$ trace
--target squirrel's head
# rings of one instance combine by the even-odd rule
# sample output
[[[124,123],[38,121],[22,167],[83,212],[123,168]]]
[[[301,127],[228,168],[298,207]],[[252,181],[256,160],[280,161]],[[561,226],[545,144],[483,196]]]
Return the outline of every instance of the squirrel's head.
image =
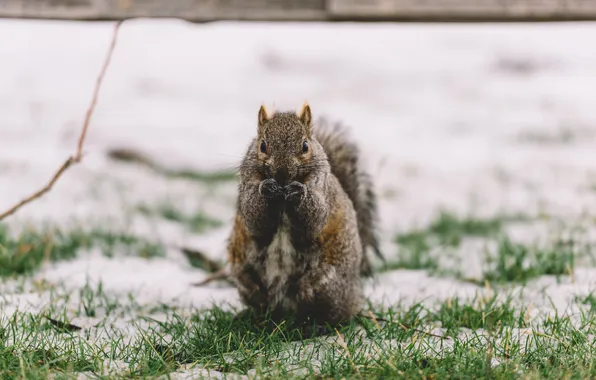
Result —
[[[326,164],[326,157],[321,146],[314,138],[312,134],[312,117],[309,105],[305,104],[299,113],[291,112],[276,112],[269,116],[264,106],[259,109],[258,116],[258,136],[255,141],[256,147],[256,158],[262,164],[264,177],[275,178],[277,182],[283,185],[295,180],[302,181],[324,161]]]

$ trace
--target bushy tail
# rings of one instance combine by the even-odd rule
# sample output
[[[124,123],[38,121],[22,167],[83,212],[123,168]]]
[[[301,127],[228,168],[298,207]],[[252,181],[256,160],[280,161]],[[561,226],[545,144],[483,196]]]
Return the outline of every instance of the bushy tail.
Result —
[[[377,200],[370,175],[360,165],[360,152],[357,145],[348,137],[346,129],[340,124],[331,125],[324,119],[320,119],[314,129],[315,138],[319,141],[328,157],[332,172],[336,177],[352,202],[356,211],[359,233],[363,248],[363,260],[361,266],[362,274],[368,276],[372,275],[372,270],[367,253],[369,247],[383,261],[384,257],[380,250],[378,238],[376,233],[378,218]]]

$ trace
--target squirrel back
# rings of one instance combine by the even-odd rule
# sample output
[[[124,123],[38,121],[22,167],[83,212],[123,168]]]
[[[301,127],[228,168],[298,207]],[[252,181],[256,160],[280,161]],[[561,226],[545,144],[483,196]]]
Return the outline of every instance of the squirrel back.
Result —
[[[369,247],[381,260],[385,260],[379,247],[379,243],[377,233],[378,213],[377,198],[370,175],[363,168],[360,161],[360,151],[356,143],[349,138],[347,129],[341,123],[330,124],[326,119],[320,118],[314,131],[315,138],[322,146],[327,156],[333,174],[339,182],[351,201],[356,212],[359,233],[364,253],[361,268],[361,273],[366,276],[372,276],[372,269],[366,253]]]

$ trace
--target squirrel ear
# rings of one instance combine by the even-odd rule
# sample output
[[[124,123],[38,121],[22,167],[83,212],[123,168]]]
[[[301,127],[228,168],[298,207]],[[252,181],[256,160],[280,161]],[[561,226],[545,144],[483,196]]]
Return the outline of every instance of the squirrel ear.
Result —
[[[266,109],[264,105],[261,105],[261,106],[258,113],[258,129],[260,133],[263,126],[269,119]]]
[[[306,126],[308,134],[310,134],[312,130],[312,116],[310,107],[308,103],[305,103],[303,106],[301,111],[299,115],[299,120]]]

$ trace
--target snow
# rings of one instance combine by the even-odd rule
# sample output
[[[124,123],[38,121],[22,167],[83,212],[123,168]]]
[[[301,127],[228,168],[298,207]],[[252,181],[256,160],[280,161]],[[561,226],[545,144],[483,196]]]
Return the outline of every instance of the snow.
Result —
[[[596,49],[589,48],[596,37],[596,23],[423,25],[419,24],[301,24],[223,23],[196,25],[174,20],[133,20],[124,24],[88,135],[83,163],[71,169],[44,198],[22,209],[7,222],[14,227],[29,223],[105,223],[162,241],[169,245],[189,245],[206,251],[211,257],[222,258],[234,208],[235,183],[220,185],[216,191],[189,180],[169,180],[142,167],[118,163],[106,158],[108,148],[135,148],[165,166],[203,171],[235,168],[255,132],[258,107],[263,103],[276,109],[297,109],[308,100],[315,115],[345,122],[359,142],[381,198],[383,249],[391,256],[397,251],[391,240],[395,233],[427,224],[442,207],[464,214],[491,215],[498,212],[551,215],[571,223],[589,214],[596,204],[596,150],[592,148],[596,139]],[[113,23],[0,20],[0,209],[5,209],[44,184],[74,149],[97,76],[110,41]],[[92,252],[74,261],[46,266],[35,278],[64,283],[67,288],[77,289],[89,279],[102,282],[107,290],[119,294],[133,291],[141,303],[178,302],[199,307],[222,301],[238,303],[235,290],[224,287],[193,288],[188,285],[202,279],[203,273],[192,269],[175,253],[149,261],[138,258],[108,259]],[[381,302],[474,295],[479,288],[447,278],[432,277],[422,272],[396,271],[381,276],[376,284],[366,285],[371,299]],[[203,235],[193,234],[172,223],[143,219],[133,211],[141,203],[159,203],[166,199],[191,210],[201,208],[225,222],[225,226]],[[545,293],[565,309],[575,293],[587,294],[595,284],[593,270],[579,268],[573,282],[560,285],[547,277],[530,286],[530,298]],[[546,235],[540,228],[523,230],[521,238],[532,240]]]

